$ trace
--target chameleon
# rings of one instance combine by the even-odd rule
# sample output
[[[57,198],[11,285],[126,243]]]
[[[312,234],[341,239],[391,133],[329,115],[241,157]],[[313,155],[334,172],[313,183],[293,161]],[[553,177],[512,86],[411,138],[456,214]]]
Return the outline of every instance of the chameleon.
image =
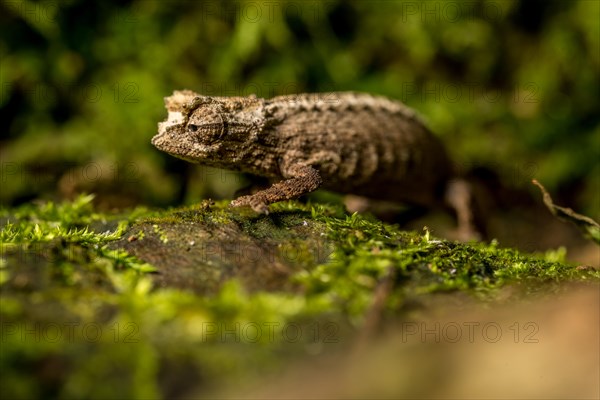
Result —
[[[268,214],[268,205],[280,201],[294,199],[320,188],[373,199],[412,204],[428,208],[444,207],[455,210],[459,226],[472,231],[473,216],[469,207],[470,191],[465,181],[459,178],[443,144],[427,127],[415,111],[402,103],[381,96],[352,92],[337,92],[287,95],[264,99],[254,95],[235,97],[204,96],[189,90],[181,90],[164,99],[169,117],[158,125],[158,133],[152,139],[152,144],[160,150],[189,162],[248,173],[267,178],[274,184],[253,194],[239,197],[231,202],[232,207],[248,206],[260,213]]]

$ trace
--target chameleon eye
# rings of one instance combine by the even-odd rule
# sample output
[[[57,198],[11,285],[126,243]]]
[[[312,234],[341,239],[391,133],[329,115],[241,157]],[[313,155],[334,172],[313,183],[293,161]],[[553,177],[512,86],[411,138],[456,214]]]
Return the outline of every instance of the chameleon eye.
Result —
[[[202,106],[192,112],[186,123],[186,131],[198,142],[206,144],[211,144],[216,141],[221,139],[226,132],[225,121],[219,110],[215,109],[214,107]]]

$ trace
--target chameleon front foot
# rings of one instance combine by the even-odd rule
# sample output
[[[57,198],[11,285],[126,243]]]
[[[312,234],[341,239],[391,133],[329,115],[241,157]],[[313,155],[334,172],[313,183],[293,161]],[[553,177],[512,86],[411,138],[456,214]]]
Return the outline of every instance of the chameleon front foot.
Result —
[[[291,176],[290,178],[276,183],[271,186],[252,195],[242,196],[231,202],[232,207],[248,206],[257,212],[263,214],[268,214],[268,204],[270,204],[286,200],[295,199],[318,188],[321,184],[322,180],[319,172],[310,166],[294,164],[288,168],[282,168],[286,171],[284,175]]]
[[[246,196],[242,196],[232,201],[230,204],[231,207],[251,207],[254,211],[265,215],[269,213],[268,206],[265,202],[251,195]]]

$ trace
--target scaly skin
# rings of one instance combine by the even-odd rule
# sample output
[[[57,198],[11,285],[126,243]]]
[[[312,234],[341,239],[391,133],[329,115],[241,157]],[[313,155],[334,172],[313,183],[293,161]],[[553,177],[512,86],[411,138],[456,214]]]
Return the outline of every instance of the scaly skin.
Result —
[[[221,168],[246,172],[278,181],[270,187],[252,195],[239,197],[232,202],[232,206],[250,206],[256,211],[266,213],[268,204],[297,197],[320,188],[377,199],[417,204],[427,207],[434,207],[446,204],[457,210],[458,218],[470,224],[471,217],[467,205],[469,194],[463,182],[454,180],[453,166],[442,144],[425,126],[411,109],[401,103],[382,97],[350,92],[290,95],[264,99],[253,97],[215,97],[203,96],[187,90],[177,91],[165,100],[169,115],[168,120],[159,124],[159,132],[151,141],[158,149],[188,161]]]

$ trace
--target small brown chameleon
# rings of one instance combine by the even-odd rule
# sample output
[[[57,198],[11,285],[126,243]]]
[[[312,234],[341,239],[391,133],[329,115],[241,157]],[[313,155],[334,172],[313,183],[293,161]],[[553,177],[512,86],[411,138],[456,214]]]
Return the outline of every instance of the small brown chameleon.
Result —
[[[375,199],[417,204],[428,208],[446,205],[456,210],[459,226],[471,226],[472,218],[468,204],[470,193],[465,182],[456,178],[453,166],[442,144],[424,125],[413,110],[399,102],[373,95],[349,92],[289,95],[265,99],[254,97],[211,97],[184,90],[175,92],[164,100],[169,115],[166,121],[159,123],[157,135],[153,137],[152,144],[162,151],[193,163],[250,173],[277,181],[271,186],[252,195],[237,197],[231,206],[249,206],[259,213],[267,213],[269,204],[298,197],[320,188]]]

